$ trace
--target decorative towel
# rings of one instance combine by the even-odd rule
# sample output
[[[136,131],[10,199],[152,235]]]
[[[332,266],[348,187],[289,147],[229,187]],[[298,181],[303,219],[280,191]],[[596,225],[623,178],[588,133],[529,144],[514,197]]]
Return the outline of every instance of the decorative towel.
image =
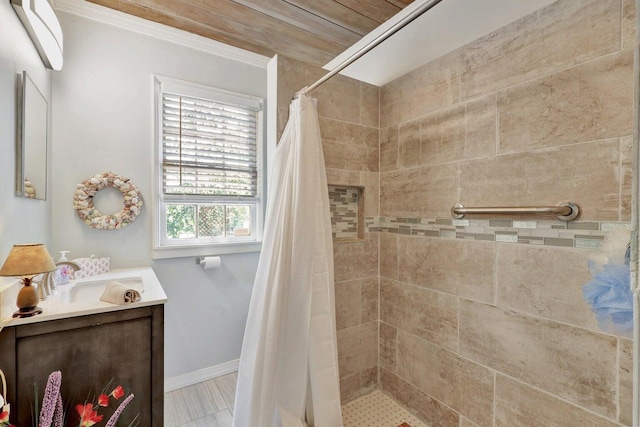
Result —
[[[88,277],[109,272],[110,270],[110,257],[96,257],[95,255],[91,255],[91,257],[79,258],[71,260],[80,265],[80,270],[73,273],[73,277],[70,279],[79,279]]]
[[[141,299],[140,292],[132,287],[128,287],[117,281],[108,283],[103,294],[100,299],[102,301],[114,304],[119,304],[119,305],[137,302]]]

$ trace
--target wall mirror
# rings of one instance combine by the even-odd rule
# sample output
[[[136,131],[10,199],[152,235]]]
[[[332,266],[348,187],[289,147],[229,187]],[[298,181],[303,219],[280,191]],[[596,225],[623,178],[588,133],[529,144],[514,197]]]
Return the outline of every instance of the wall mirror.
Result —
[[[48,117],[48,104],[45,98],[25,71],[17,76],[18,98],[17,112],[16,165],[16,195],[21,197],[44,200],[46,199],[47,180],[47,139]]]

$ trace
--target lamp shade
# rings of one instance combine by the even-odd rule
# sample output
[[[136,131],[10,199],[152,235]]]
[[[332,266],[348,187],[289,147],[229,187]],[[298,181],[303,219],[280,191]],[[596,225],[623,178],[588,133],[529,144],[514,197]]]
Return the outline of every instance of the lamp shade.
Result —
[[[14,245],[0,271],[0,276],[10,276],[15,277],[30,276],[53,271],[57,268],[52,259],[44,244],[18,244]]]

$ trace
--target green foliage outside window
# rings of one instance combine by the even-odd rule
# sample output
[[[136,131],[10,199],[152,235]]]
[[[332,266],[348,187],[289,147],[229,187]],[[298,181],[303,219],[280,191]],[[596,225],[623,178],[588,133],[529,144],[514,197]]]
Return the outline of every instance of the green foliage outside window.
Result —
[[[249,205],[214,205],[210,204],[194,205],[172,205],[167,205],[166,217],[167,221],[167,237],[171,239],[184,239],[204,237],[249,236],[251,232],[251,210]]]
[[[195,205],[167,205],[167,237],[172,238],[180,238],[195,237]]]

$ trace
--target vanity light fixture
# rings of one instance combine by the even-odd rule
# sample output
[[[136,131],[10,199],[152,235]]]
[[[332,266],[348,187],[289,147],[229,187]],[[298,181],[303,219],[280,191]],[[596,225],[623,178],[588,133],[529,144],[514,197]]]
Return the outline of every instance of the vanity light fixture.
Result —
[[[42,309],[36,306],[39,300],[35,287],[31,283],[34,277],[42,273],[54,271],[57,269],[51,256],[43,244],[17,244],[14,245],[0,271],[0,276],[18,277],[22,278],[23,286],[20,290],[17,297],[17,305],[18,309],[13,315],[13,317],[28,317],[42,313]]]
[[[53,8],[48,0],[11,0],[11,3],[33,42],[43,62],[46,67],[57,71],[61,70],[63,63],[63,36],[60,24]]]

